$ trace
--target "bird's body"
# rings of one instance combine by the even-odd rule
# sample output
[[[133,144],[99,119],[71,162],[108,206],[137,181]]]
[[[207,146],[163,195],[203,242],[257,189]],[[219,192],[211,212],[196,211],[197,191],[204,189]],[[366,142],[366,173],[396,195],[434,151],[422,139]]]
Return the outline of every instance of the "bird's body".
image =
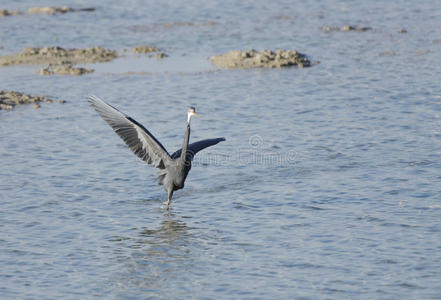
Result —
[[[158,183],[164,187],[168,194],[167,206],[170,205],[174,190],[183,189],[186,178],[191,168],[191,163],[195,154],[205,148],[216,144],[221,141],[225,141],[225,138],[208,139],[189,144],[190,134],[190,122],[192,116],[198,116],[193,107],[189,108],[187,116],[187,123],[183,147],[170,155],[158,140],[143,126],[135,120],[95,96],[90,96],[88,100],[98,113],[113,129],[124,141],[130,149],[136,155],[142,160],[153,166],[158,168]]]

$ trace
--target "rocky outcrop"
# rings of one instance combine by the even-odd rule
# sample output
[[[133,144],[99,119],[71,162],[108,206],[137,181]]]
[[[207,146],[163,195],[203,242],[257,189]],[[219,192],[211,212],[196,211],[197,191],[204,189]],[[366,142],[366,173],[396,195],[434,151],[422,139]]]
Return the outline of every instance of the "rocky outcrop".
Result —
[[[54,100],[47,98],[43,96],[33,96],[18,92],[14,91],[8,91],[0,90],[0,110],[8,110],[13,109],[16,105],[25,104],[29,104],[34,103],[33,108],[40,108],[39,102],[43,102],[51,103],[55,101]],[[58,100],[59,103],[65,103],[65,100]]]
[[[22,53],[4,56],[0,56],[0,65],[3,66],[21,64],[56,64],[66,60],[73,64],[84,63],[104,62],[112,60],[117,57],[117,51],[106,49],[101,47],[97,47],[85,49],[67,49],[59,47],[45,47],[41,48],[25,48]]]
[[[47,65],[40,72],[41,75],[61,74],[66,75],[82,75],[90,73],[94,71],[93,69],[74,67],[75,64],[86,63],[106,62],[114,59],[118,57],[117,51],[106,49],[101,47],[97,47],[85,49],[67,49],[59,47],[44,47],[42,48],[25,48],[22,53],[0,57],[0,66],[5,66],[21,64],[36,64]]]
[[[308,67],[312,64],[305,55],[293,50],[278,50],[276,51],[266,50],[259,52],[255,50],[244,51],[234,50],[222,55],[213,56],[209,59],[215,66],[227,69],[238,69],[261,68],[278,68],[291,66],[304,67]]]

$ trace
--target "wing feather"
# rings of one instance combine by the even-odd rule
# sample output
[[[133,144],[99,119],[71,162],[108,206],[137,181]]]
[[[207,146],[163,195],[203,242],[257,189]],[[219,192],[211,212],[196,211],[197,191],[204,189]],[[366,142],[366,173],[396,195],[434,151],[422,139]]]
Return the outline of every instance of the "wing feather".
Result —
[[[135,120],[121,112],[112,106],[106,103],[98,97],[92,95],[88,97],[91,105],[103,119],[107,122],[126,144],[132,152],[142,160],[160,169],[164,169],[172,160],[166,149],[164,147],[147,129]]]
[[[222,141],[225,141],[225,138],[221,137],[223,138],[217,138],[201,140],[200,141],[189,144],[188,149],[188,153],[190,160],[193,160],[194,156],[200,151],[206,148],[217,144]],[[179,149],[171,155],[171,158],[174,159],[180,156],[183,149]]]

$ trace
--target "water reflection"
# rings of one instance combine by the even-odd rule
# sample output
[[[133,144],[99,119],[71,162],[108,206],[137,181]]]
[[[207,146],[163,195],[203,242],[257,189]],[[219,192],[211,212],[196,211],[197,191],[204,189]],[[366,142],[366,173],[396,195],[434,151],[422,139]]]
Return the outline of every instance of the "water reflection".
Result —
[[[124,257],[122,271],[119,275],[118,286],[125,288],[147,289],[150,291],[160,290],[161,288],[173,283],[174,280],[183,278],[191,270],[195,268],[194,260],[196,256],[193,250],[198,243],[197,239],[192,233],[190,228],[178,216],[170,212],[164,213],[163,219],[158,227],[154,228],[144,228],[138,233],[137,237],[125,241],[126,247]]]
[[[157,245],[163,244],[172,246],[177,240],[187,240],[188,237],[191,236],[187,227],[186,223],[176,217],[174,213],[168,213],[164,220],[162,220],[160,226],[155,229],[150,229],[146,228],[142,230],[139,234],[141,238],[137,243],[144,244],[148,244]]]

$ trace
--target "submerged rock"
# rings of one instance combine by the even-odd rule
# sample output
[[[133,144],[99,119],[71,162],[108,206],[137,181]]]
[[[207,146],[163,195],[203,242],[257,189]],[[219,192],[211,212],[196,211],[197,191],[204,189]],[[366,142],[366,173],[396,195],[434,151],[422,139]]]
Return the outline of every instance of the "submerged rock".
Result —
[[[29,104],[34,103],[34,108],[40,108],[39,102],[46,102],[50,103],[54,101],[50,99],[43,96],[33,96],[18,92],[14,91],[8,91],[0,90],[0,110],[8,110],[13,109],[16,105],[25,104]],[[58,103],[65,103],[65,100],[59,100]]]
[[[279,50],[275,51],[266,50],[259,52],[255,50],[244,51],[234,50],[222,55],[213,56],[209,59],[214,65],[221,68],[230,69],[266,68],[276,68],[291,66],[308,67],[312,64],[305,55],[293,50]]]
[[[64,61],[59,64],[50,64],[40,70],[40,74],[43,75],[52,75],[56,74],[63,75],[77,75],[77,76],[86,74],[94,72],[94,69],[88,69],[80,67],[74,67],[72,63],[68,61]]]
[[[336,31],[357,31],[361,32],[370,30],[373,28],[369,27],[360,27],[348,25],[346,25],[342,27],[336,27],[324,26],[323,25],[322,30],[327,32]]]

